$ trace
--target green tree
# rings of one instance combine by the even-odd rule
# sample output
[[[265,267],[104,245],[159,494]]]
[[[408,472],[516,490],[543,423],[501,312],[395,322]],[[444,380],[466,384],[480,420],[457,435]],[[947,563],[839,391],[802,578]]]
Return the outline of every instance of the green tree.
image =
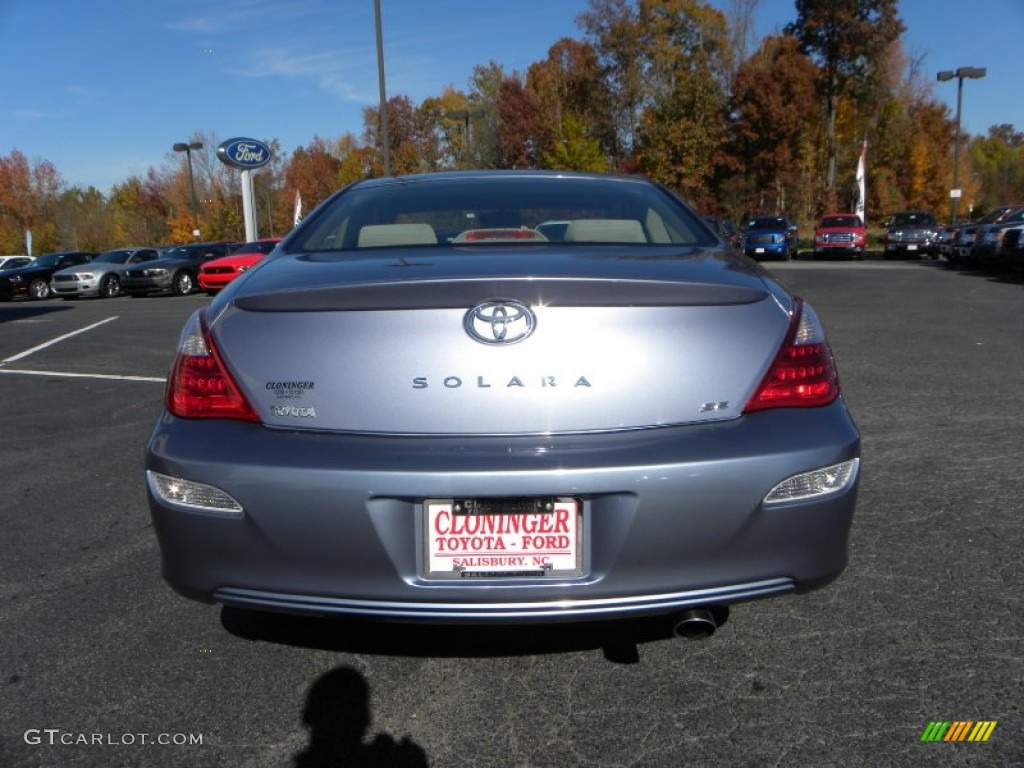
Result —
[[[1018,132],[1012,125],[1003,124],[990,127],[987,136],[974,138],[969,142],[968,152],[973,169],[986,193],[978,202],[979,206],[985,210],[991,210],[1001,205],[1024,199],[1024,133]],[[971,178],[971,174],[961,173],[961,180]]]
[[[470,119],[469,128],[466,167],[486,169],[499,167],[502,154],[500,128],[499,106],[501,85],[507,79],[516,75],[507,75],[500,64],[492,61],[485,65],[478,65],[474,67],[467,98],[467,103],[472,115]]]
[[[581,117],[569,113],[563,117],[558,136],[551,150],[543,156],[543,165],[549,169],[591,172],[606,172],[608,168],[608,161],[599,141],[588,133],[586,125]]]

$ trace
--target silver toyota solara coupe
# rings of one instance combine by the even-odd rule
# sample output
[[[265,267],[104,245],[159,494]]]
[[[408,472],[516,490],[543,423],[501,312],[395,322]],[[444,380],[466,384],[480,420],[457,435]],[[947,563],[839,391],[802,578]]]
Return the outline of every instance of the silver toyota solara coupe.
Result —
[[[147,446],[147,487],[166,580],[186,596],[245,608],[441,623],[531,622],[666,617],[681,633],[707,633],[731,603],[823,587],[843,571],[858,482],[859,436],[840,392],[833,358],[817,314],[752,261],[726,247],[696,213],[665,189],[642,178],[545,172],[470,172],[368,180],[345,187],[308,216],[271,257],[238,279],[184,327],[168,382],[164,411]]]

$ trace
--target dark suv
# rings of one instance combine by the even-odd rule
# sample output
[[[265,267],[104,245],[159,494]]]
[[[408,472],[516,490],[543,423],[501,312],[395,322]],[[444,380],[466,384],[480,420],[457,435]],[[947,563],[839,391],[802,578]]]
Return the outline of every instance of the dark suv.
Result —
[[[884,239],[884,257],[888,258],[897,254],[934,258],[936,254],[936,240],[939,228],[938,222],[931,213],[917,211],[894,213],[888,223]]]
[[[796,256],[798,248],[798,228],[785,215],[771,215],[755,217],[748,220],[744,229],[743,244],[743,251],[745,255],[758,260],[772,257],[784,260],[789,260]]]
[[[144,296],[152,294],[167,293],[178,296],[191,294],[198,289],[197,277],[201,265],[207,261],[227,255],[236,244],[232,242],[204,242],[177,246],[166,249],[159,259],[133,267],[125,271],[121,279],[121,292],[135,296]]]

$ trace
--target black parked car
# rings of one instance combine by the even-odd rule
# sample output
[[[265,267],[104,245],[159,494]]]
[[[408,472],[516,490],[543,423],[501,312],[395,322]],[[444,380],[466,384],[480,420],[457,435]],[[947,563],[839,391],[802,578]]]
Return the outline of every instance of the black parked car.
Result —
[[[0,272],[0,301],[7,301],[19,296],[26,296],[35,300],[47,299],[51,294],[50,283],[52,275],[59,270],[91,261],[97,254],[90,252],[73,251],[52,253],[39,256],[26,266]]]
[[[884,257],[888,258],[897,254],[922,257],[935,257],[937,253],[935,243],[940,226],[932,213],[917,211],[894,213],[888,223],[884,239]]]
[[[191,294],[198,289],[197,277],[202,264],[209,260],[226,256],[237,244],[236,242],[214,242],[194,243],[172,247],[166,250],[159,259],[125,270],[121,280],[121,292],[135,296],[144,296],[152,294],[167,293],[178,296]]]

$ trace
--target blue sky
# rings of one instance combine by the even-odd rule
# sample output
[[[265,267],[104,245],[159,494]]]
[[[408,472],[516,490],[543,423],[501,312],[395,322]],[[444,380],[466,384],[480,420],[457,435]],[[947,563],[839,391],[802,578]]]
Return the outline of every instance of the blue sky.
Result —
[[[329,138],[362,131],[362,108],[377,103],[378,91],[373,0],[0,0],[0,156],[16,148],[32,159],[50,159],[69,183],[108,191],[112,185],[164,163],[173,143],[186,140],[196,129],[224,140],[236,136],[279,139],[287,152],[318,135]],[[465,90],[474,65],[496,61],[508,71],[523,71],[562,36],[583,37],[575,17],[589,6],[586,0],[381,0],[388,95],[407,95],[416,103],[449,85]],[[904,43],[933,82],[936,71],[964,66],[987,66],[988,77],[964,84],[963,127],[973,133],[986,133],[989,126],[1006,122],[1024,131],[1020,52],[1024,39],[1024,0],[901,0],[900,14],[908,28]],[[760,0],[757,16],[759,34],[778,31],[796,16],[791,0]],[[935,84],[935,95],[955,109],[957,87],[956,81]],[[713,0],[716,7],[727,9],[729,0]]]

